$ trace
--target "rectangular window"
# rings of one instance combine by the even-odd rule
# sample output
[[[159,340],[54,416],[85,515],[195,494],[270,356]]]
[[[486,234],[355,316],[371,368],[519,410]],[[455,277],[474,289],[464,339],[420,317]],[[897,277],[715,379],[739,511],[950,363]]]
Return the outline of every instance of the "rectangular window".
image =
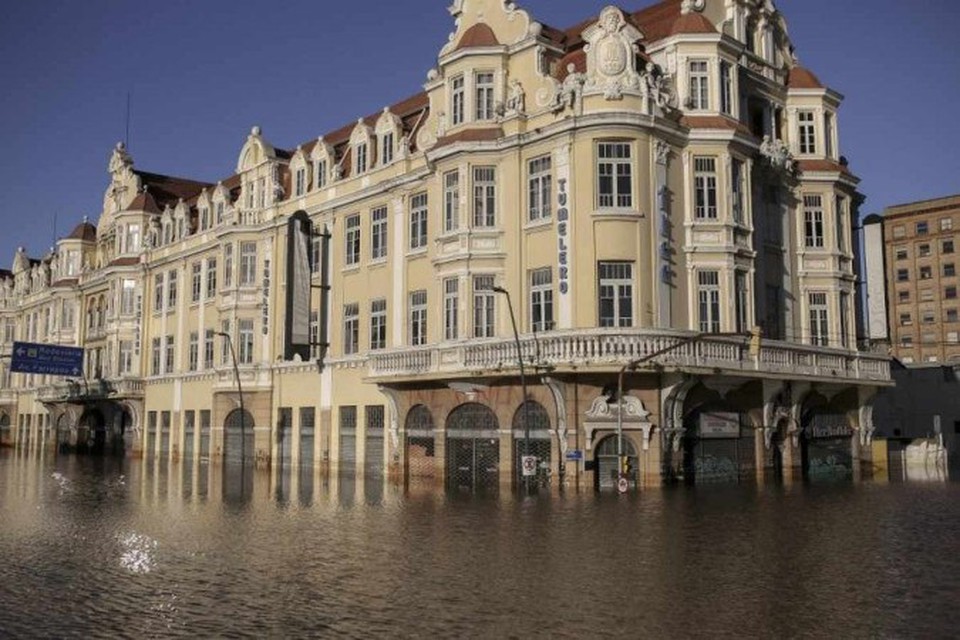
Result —
[[[206,297],[208,300],[215,297],[217,290],[217,258],[208,258],[206,262]]]
[[[427,294],[426,290],[419,290],[410,293],[409,298],[410,320],[409,324],[410,330],[410,336],[409,338],[411,346],[421,346],[426,344],[427,340]]]
[[[387,254],[388,230],[387,207],[378,207],[371,212],[371,259],[378,260],[386,258]]]
[[[817,293],[810,293],[808,298],[809,302],[810,336],[811,344],[815,346],[829,346],[828,310],[827,303],[827,294],[822,292]]]
[[[459,171],[452,171],[444,174],[444,231],[449,232],[458,229],[459,225]]]
[[[350,216],[346,218],[345,252],[345,264],[348,266],[356,265],[360,263],[361,240],[360,217],[358,213]]]
[[[954,242],[951,238],[951,240],[943,240],[941,247],[941,253],[945,255],[953,254],[955,249]]]
[[[949,286],[944,289],[944,298],[950,300],[957,299],[957,286]]]
[[[946,343],[951,345],[955,345],[960,343],[960,332],[955,331],[951,331],[946,333]]]
[[[910,291],[898,291],[898,303],[904,303],[909,302],[910,298]]]
[[[696,219],[717,219],[718,215],[717,208],[717,187],[716,164],[715,158],[701,157],[695,157],[694,162],[695,215]]]
[[[692,60],[689,64],[690,100],[690,110],[709,110],[709,82],[708,63],[704,60]]]
[[[319,358],[320,349],[319,340],[319,314],[318,310],[313,310],[310,313],[309,322],[310,357],[314,359]]]
[[[928,345],[935,344],[937,340],[937,337],[935,333],[924,333],[921,337],[922,343]]]
[[[344,304],[344,310],[343,314],[344,322],[344,337],[343,350],[345,355],[356,354],[359,349],[359,303]]]
[[[744,203],[745,181],[744,164],[741,160],[733,159],[731,163],[731,193],[733,221],[739,224],[743,224],[745,219],[744,212]]]
[[[306,191],[306,167],[301,167],[296,170],[295,175],[295,196],[299,197],[304,195]]]
[[[475,81],[476,85],[476,120],[481,121],[492,120],[494,117],[494,74],[489,72],[476,73]]]
[[[945,217],[940,219],[940,227],[941,231],[948,231],[953,229],[953,219],[949,217]]]
[[[616,143],[599,143],[598,148],[598,206],[602,208],[627,208],[632,207],[632,173],[631,144],[624,142]]]
[[[151,339],[151,375],[155,376],[160,375],[161,351],[161,340],[158,336]]]
[[[484,166],[486,167],[475,167],[473,172],[474,192],[474,227],[493,227],[496,222],[496,176],[494,167]]]
[[[122,280],[120,296],[120,314],[124,316],[129,316],[136,313],[136,280]]]
[[[216,220],[217,224],[222,224],[224,220],[224,202],[216,202]]]
[[[328,173],[326,160],[317,160],[315,164],[315,176],[316,186],[318,189],[326,187],[327,182],[327,175]]]
[[[119,363],[118,370],[121,375],[127,375],[133,372],[133,345],[132,341],[120,341],[118,350],[119,356]]]
[[[954,323],[960,321],[960,313],[957,308],[946,309],[945,318],[946,322],[950,323]]]
[[[901,346],[904,347],[909,348],[913,346],[913,337],[908,335],[903,335],[905,336],[901,336]]]
[[[175,354],[175,337],[172,335],[167,335],[165,342],[165,365],[164,372],[169,374],[174,372]]]
[[[456,278],[448,278],[443,281],[444,295],[443,307],[444,311],[444,340],[456,340],[458,337],[458,302],[459,302],[458,281]]]
[[[900,326],[908,326],[912,325],[912,314],[908,313],[901,313],[899,316],[899,320]]]
[[[322,237],[319,235],[314,235],[311,239],[310,274],[319,274],[321,270]]]
[[[257,182],[257,194],[258,208],[262,208],[266,206],[266,183],[265,178],[260,177]]]
[[[156,274],[154,280],[154,312],[157,313],[162,312],[164,300],[164,278],[163,274]]]
[[[728,115],[733,115],[733,90],[732,67],[730,63],[726,61],[720,61],[721,101],[721,111]]]
[[[902,225],[898,225],[893,228],[893,237],[898,239],[906,237],[905,227]]]
[[[815,124],[815,119],[813,111],[799,111],[798,116],[799,142],[800,154],[811,155],[816,153]]]
[[[922,313],[921,322],[924,324],[933,324],[936,320],[934,311],[923,311]]]
[[[201,262],[196,262],[191,265],[191,302],[199,302],[202,290],[202,266]]]
[[[370,350],[386,349],[387,331],[387,307],[385,298],[371,301],[370,334]]]
[[[212,369],[214,365],[214,353],[215,349],[214,345],[215,341],[215,333],[211,328],[204,331],[204,369]]]
[[[916,222],[915,229],[916,235],[921,236],[929,234],[929,226],[927,221]]]
[[[945,263],[943,266],[943,277],[955,277],[956,273],[955,263]]]
[[[824,248],[824,231],[822,201],[821,196],[817,195],[803,195],[805,230],[805,246],[808,248]]]
[[[922,244],[918,246],[918,257],[929,257],[931,254],[931,246],[928,244]]]
[[[188,370],[191,372],[197,371],[199,363],[199,336],[198,332],[191,332],[189,335],[188,358]]]
[[[530,271],[530,314],[533,332],[549,331],[554,329],[553,291],[552,282],[552,269],[548,267]]]
[[[452,126],[463,124],[465,116],[465,88],[464,77],[462,75],[452,78],[451,85],[451,122]]]
[[[927,280],[932,278],[932,266],[921,266],[919,272],[919,276],[920,280]]]
[[[846,243],[845,239],[846,235],[845,231],[847,216],[847,199],[839,196],[835,199],[836,245],[838,251],[842,253],[846,250]]]
[[[908,249],[905,247],[896,247],[895,250],[895,260],[899,261],[908,260]]]
[[[251,319],[242,319],[238,321],[239,347],[237,357],[240,364],[251,364],[253,361],[254,339],[254,321]]]
[[[599,284],[599,327],[633,327],[633,264],[626,262],[600,262],[598,266]]]
[[[551,218],[552,196],[552,182],[551,165],[552,159],[549,154],[529,161],[528,165],[529,221]]]
[[[239,286],[252,286],[256,284],[257,256],[257,251],[256,242],[240,242],[240,269]]]
[[[231,342],[232,338],[221,335],[221,356],[220,361],[222,365],[228,365],[232,364]],[[223,320],[221,323],[221,334],[225,334],[227,336],[231,336],[231,320]]]
[[[394,134],[391,132],[386,132],[381,137],[381,143],[379,164],[382,166],[389,164],[393,161],[394,153]]]
[[[228,288],[232,287],[233,273],[233,255],[234,247],[233,243],[227,243],[224,247],[224,286]]]
[[[168,288],[167,293],[167,310],[172,312],[175,308],[177,303],[178,289],[178,273],[174,269],[168,272],[167,284]]]
[[[474,325],[474,337],[481,338],[489,338],[495,335],[495,294],[492,290],[494,286],[494,277],[489,275],[474,276],[473,283]]]
[[[833,115],[830,113],[826,113],[824,117],[825,137],[825,146],[826,156],[830,158],[834,158],[833,137],[834,133],[833,120]]]
[[[411,199],[410,220],[410,249],[415,250],[427,247],[428,202],[427,192],[414,195]]]
[[[735,274],[735,308],[736,330],[739,333],[746,333],[750,328],[748,320],[748,307],[747,274],[738,270]]]
[[[921,302],[928,302],[934,300],[934,293],[932,289],[925,289],[920,291],[919,297]]]
[[[718,333],[720,329],[720,296],[719,271],[697,271],[698,283],[699,331],[702,333]]]
[[[896,280],[899,282],[905,282],[909,281],[909,269],[898,269],[896,273]]]
[[[849,303],[850,295],[845,292],[841,292],[839,297],[840,329],[840,333],[841,347],[846,348],[850,347],[849,334],[849,326],[848,322],[849,310]]]
[[[365,173],[367,171],[369,162],[368,159],[368,146],[366,142],[355,145],[355,157],[356,155],[355,171],[354,175]]]

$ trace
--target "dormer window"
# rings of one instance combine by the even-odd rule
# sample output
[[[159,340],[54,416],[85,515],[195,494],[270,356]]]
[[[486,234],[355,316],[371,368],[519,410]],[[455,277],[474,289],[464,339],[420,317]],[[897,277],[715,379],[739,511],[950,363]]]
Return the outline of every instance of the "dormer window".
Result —
[[[296,170],[295,177],[295,195],[299,197],[304,195],[306,191],[306,167],[301,167]]]
[[[200,230],[205,231],[211,227],[210,211],[208,207],[201,207],[199,212],[200,224]]]
[[[813,111],[799,111],[798,116],[799,150],[800,154],[811,155],[816,153],[816,142],[815,119]]]
[[[729,62],[724,60],[720,62],[720,70],[721,110],[724,114],[733,115],[733,89],[732,66]]]
[[[321,160],[317,160],[315,164],[316,180],[316,187],[319,189],[325,187],[327,183],[328,167],[326,158]]]
[[[464,77],[461,75],[453,78],[451,84],[451,125],[456,126],[464,123],[465,117],[465,94]]]
[[[482,72],[476,74],[475,80],[476,96],[476,120],[481,121],[493,120],[494,116],[494,74],[491,72]]]
[[[709,110],[709,81],[708,64],[706,60],[692,60],[689,64],[690,100],[690,108],[693,110]]]
[[[216,202],[216,224],[222,224],[224,220],[224,202]]]
[[[248,209],[253,209],[255,200],[254,188],[254,184],[252,181],[247,183],[246,188],[246,204]]]
[[[258,208],[264,208],[266,205],[266,195],[265,178],[262,177],[257,180]]]
[[[355,169],[355,174],[361,174],[366,172],[368,168],[368,146],[366,142],[361,142],[355,146],[355,154],[356,158]]]
[[[392,131],[386,133],[381,136],[380,152],[381,166],[387,165],[393,161],[395,144],[394,139],[394,134]]]
[[[135,253],[140,251],[140,224],[128,224],[126,232],[126,253]],[[70,264],[70,259],[68,255],[68,267]]]
[[[172,234],[173,230],[172,225],[168,220],[163,223],[163,230],[162,241],[164,245],[172,243]]]

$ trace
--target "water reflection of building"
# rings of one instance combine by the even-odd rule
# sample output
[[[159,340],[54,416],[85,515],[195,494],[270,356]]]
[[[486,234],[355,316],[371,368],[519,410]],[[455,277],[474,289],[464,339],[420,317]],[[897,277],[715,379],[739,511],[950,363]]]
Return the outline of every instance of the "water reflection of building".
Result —
[[[523,10],[496,0],[462,0],[454,3],[455,30],[420,93],[290,150],[275,148],[255,126],[240,149],[236,174],[210,184],[140,171],[121,144],[112,153],[103,211],[96,225],[85,222],[39,261],[19,252],[0,286],[5,350],[13,339],[83,345],[87,354],[85,377],[77,381],[3,372],[0,410],[5,442],[41,439],[97,449],[115,446],[150,457],[218,458],[244,451],[262,463],[341,468],[474,487],[516,478],[527,437],[547,482],[563,471],[585,484],[610,482],[618,467],[617,424],[636,479],[652,485],[666,478],[735,478],[794,468],[847,473],[871,457],[870,399],[890,378],[888,359],[857,351],[852,230],[861,196],[838,147],[837,112],[842,98],[795,62],[783,17],[768,3],[666,1],[630,14],[609,6],[599,17],[565,32],[534,21]],[[288,219],[302,209],[320,231],[312,246],[314,288],[309,328],[323,363],[283,359]],[[494,287],[508,291],[518,316],[530,398],[525,411],[506,300]],[[626,374],[623,399],[613,390],[623,364],[675,344],[653,367]],[[222,331],[234,340],[246,411],[241,415],[228,345],[217,337]],[[713,334],[745,333],[756,324],[764,329],[763,349],[752,356],[744,339]],[[585,463],[562,464],[580,451]]]

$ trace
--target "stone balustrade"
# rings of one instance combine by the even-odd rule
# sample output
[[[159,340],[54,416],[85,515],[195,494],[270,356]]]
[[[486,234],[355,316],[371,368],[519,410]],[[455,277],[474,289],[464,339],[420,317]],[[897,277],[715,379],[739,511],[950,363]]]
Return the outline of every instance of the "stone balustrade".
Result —
[[[750,356],[747,336],[707,336],[691,341],[692,333],[665,330],[594,329],[575,332],[552,332],[538,336],[526,335],[521,337],[521,350],[525,364],[532,370],[536,366],[562,367],[567,366],[612,368],[670,349],[651,360],[664,366],[696,370],[717,370],[725,373],[748,372],[797,378],[834,378],[855,381],[890,382],[890,363],[888,358],[873,354],[776,341],[764,340],[758,357]],[[517,368],[517,347],[513,338],[487,340],[385,351],[370,354],[368,364],[371,378],[408,377],[435,374],[496,371]]]

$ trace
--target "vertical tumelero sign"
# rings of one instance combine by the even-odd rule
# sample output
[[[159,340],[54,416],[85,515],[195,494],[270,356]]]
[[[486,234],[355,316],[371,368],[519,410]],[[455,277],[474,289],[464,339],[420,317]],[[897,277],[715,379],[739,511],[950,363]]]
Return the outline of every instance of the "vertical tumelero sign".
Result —
[[[310,328],[311,296],[311,241],[313,233],[313,225],[306,213],[301,210],[294,213],[288,222],[286,304],[286,316],[284,346],[284,360],[291,360],[298,354],[303,361],[309,360],[311,343]]]

